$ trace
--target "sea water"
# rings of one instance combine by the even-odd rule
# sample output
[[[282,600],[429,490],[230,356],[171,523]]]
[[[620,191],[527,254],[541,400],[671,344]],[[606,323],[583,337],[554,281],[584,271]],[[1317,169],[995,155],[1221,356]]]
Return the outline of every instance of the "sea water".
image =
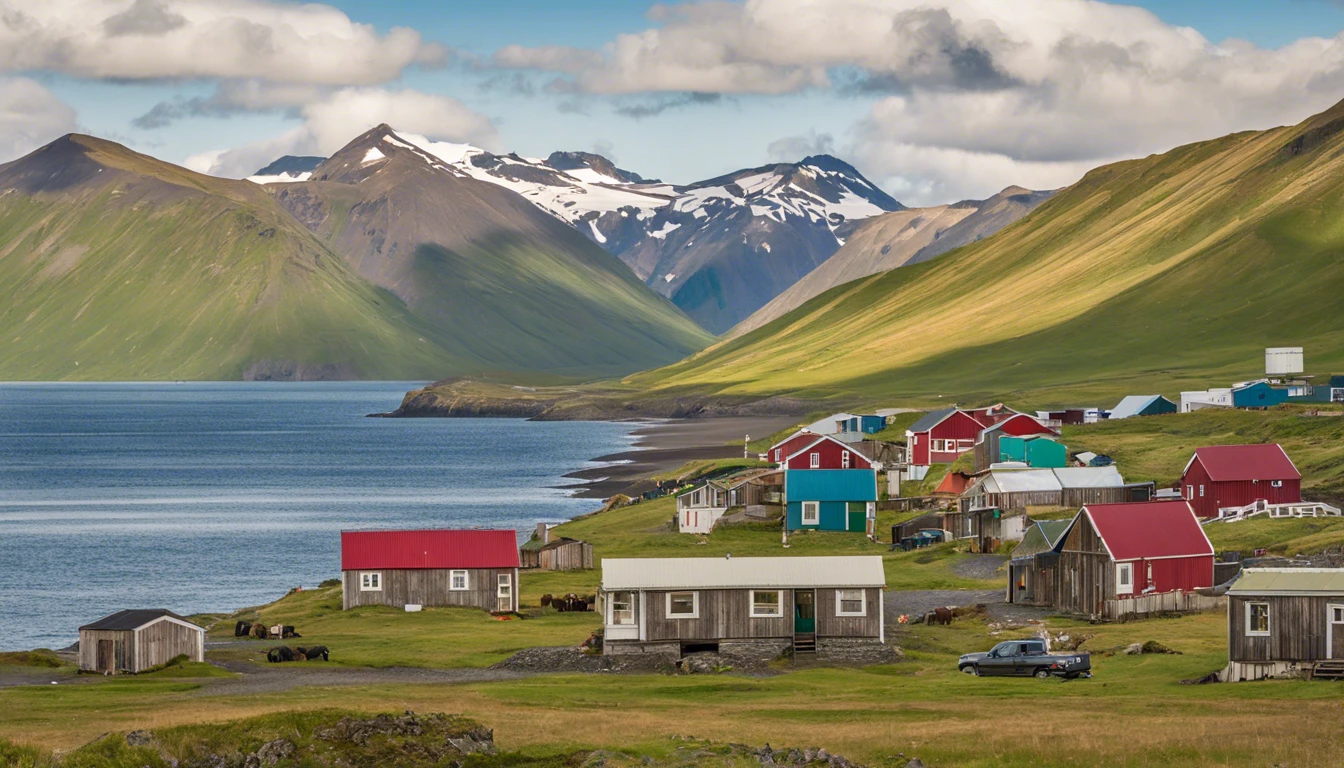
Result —
[[[630,447],[630,425],[584,422],[532,422],[516,419],[380,419],[365,414],[393,410],[414,383],[0,384],[0,650],[63,647],[77,639],[77,627],[123,608],[166,608],[182,614],[233,609],[270,602],[296,586],[310,587],[340,575],[339,531],[375,528],[489,527],[517,529],[524,538],[537,521],[559,521],[593,509],[595,502],[576,499],[561,488],[564,473],[593,466],[588,459]]]

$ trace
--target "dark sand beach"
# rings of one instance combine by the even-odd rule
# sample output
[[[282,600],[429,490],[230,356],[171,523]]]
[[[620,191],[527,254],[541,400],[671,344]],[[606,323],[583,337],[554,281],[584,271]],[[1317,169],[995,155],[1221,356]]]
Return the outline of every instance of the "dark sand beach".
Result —
[[[618,493],[633,496],[655,488],[650,476],[674,470],[691,460],[732,458],[742,456],[744,435],[756,440],[798,423],[796,417],[782,416],[752,416],[671,420],[650,423],[634,431],[635,449],[593,458],[598,462],[613,462],[602,466],[570,473],[565,476],[579,481],[564,487],[582,490],[575,494],[578,498],[605,499]]]

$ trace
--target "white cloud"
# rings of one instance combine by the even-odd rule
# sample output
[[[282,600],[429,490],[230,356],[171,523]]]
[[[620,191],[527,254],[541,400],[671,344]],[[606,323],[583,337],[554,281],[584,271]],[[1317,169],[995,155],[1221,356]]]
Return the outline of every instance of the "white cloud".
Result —
[[[369,25],[354,23],[340,10],[326,5],[243,0],[0,0],[0,71],[52,71],[94,79],[230,78],[327,85],[368,85],[394,80],[412,64],[442,64],[448,52],[439,45],[425,43],[416,31],[397,27],[382,35]]]
[[[0,163],[25,154],[76,128],[76,115],[74,110],[37,82],[26,78],[0,79]]]
[[[441,140],[470,143],[489,149],[498,149],[499,139],[495,127],[487,117],[473,111],[456,99],[409,90],[392,91],[376,88],[344,88],[301,107],[302,124],[276,137],[236,148],[199,153],[183,161],[188,168],[213,175],[237,178],[249,175],[282,155],[291,154],[328,156],[365,131],[381,123],[387,123],[399,129]]]
[[[1272,51],[1241,41],[1210,42],[1193,29],[1171,26],[1144,9],[1085,0],[1037,0],[1031,4],[998,0],[748,0],[743,3],[702,2],[654,8],[655,28],[618,36],[597,51],[567,50],[561,53],[512,47],[495,62],[554,72],[567,89],[600,94],[677,92],[783,94],[818,88],[874,101],[869,116],[855,128],[849,150],[871,175],[920,202],[933,195],[982,197],[1010,184],[1050,188],[1066,184],[1101,162],[1166,150],[1176,145],[1242,130],[1296,122],[1344,97],[1344,38],[1307,38]]]

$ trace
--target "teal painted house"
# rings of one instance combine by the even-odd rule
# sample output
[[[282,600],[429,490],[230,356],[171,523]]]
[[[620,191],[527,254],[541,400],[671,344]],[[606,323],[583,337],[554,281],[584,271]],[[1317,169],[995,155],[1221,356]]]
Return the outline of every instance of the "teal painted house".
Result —
[[[999,453],[999,462],[1022,462],[1033,468],[1065,468],[1068,464],[1067,448],[1062,444],[1042,436],[1003,436],[998,439]]]
[[[1344,376],[1330,376],[1326,382],[1301,385],[1289,391],[1288,402],[1299,403],[1321,403],[1344,402]]]
[[[869,515],[874,513],[878,496],[876,471],[871,469],[792,469],[785,472],[786,530],[813,530],[869,532]]]
[[[1272,387],[1268,382],[1258,381],[1232,390],[1233,407],[1240,408],[1254,408],[1269,407],[1285,403],[1288,399],[1288,389]]]

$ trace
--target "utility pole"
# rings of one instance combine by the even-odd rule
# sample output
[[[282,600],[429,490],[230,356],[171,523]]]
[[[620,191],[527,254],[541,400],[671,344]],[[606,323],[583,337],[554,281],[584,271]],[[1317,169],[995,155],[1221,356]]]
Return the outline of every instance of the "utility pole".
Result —
[[[743,456],[744,460],[749,458],[749,451],[750,435],[746,434],[744,437],[744,451]]]

